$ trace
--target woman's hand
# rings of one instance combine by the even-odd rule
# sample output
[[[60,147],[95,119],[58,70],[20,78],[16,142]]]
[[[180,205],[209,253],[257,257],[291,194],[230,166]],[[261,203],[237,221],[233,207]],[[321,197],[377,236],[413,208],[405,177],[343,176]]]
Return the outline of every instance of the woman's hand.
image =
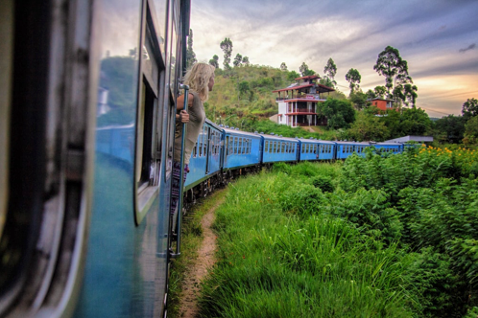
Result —
[[[176,117],[176,119],[180,121],[181,123],[185,123],[189,122],[189,115],[186,110],[181,110],[179,114]],[[179,115],[179,119],[178,117]]]

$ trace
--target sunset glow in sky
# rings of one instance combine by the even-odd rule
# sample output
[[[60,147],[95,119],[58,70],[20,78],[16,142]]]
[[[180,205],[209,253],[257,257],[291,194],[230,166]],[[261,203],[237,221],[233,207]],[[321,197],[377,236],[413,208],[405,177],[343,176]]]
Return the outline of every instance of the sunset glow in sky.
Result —
[[[378,55],[388,45],[398,49],[402,58],[407,60],[410,74],[418,88],[417,106],[424,108],[431,117],[440,117],[450,114],[461,115],[462,104],[469,98],[478,98],[478,0],[457,0],[383,1],[379,0],[345,1],[334,0],[326,1],[243,0],[239,1],[225,0],[192,0],[191,27],[194,33],[194,50],[199,61],[206,62],[215,54],[219,56],[219,62],[222,68],[223,54],[219,45],[228,36],[233,44],[232,60],[237,53],[249,57],[251,64],[266,65],[278,68],[284,61],[289,70],[298,70],[303,61],[321,76],[327,60],[331,57],[339,69],[335,78],[338,83],[338,88],[348,96],[349,90],[345,75],[351,67],[357,69],[362,77],[361,86],[364,92],[378,85],[385,85],[385,79],[372,70]]]

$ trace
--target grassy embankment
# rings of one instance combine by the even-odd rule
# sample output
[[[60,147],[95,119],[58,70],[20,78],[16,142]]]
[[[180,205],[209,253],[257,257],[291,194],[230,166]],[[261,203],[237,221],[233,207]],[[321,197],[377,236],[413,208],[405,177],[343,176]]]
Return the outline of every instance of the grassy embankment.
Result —
[[[343,164],[316,164],[306,163],[293,166],[278,163],[271,172],[249,177],[229,186],[226,202],[217,210],[215,227],[218,234],[218,263],[204,284],[200,301],[202,317],[465,317],[475,317],[478,310],[477,283],[478,229],[478,152],[458,150],[423,149],[415,152],[385,158],[370,156],[366,159],[352,157]]]

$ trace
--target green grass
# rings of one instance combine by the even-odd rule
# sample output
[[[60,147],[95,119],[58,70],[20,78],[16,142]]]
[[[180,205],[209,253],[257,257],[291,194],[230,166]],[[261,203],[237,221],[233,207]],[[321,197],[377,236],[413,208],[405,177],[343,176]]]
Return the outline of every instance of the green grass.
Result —
[[[216,212],[215,228],[218,232],[219,260],[213,272],[203,285],[200,303],[202,317],[413,317],[411,309],[417,301],[406,289],[402,275],[411,260],[407,259],[406,254],[395,244],[385,245],[380,241],[364,235],[352,223],[303,204],[303,200],[293,199],[300,193],[313,193],[307,199],[310,205],[318,207],[326,201],[326,195],[310,183],[314,175],[321,174],[335,180],[339,177],[341,164],[316,164],[307,163],[294,166],[276,165],[272,172],[249,177],[230,186],[225,203]]]
[[[179,258],[172,261],[170,275],[168,301],[168,317],[174,318],[179,317],[179,301],[182,290],[182,283],[185,279],[185,276],[188,268],[192,267],[198,256],[197,252],[203,239],[201,223],[202,217],[222,199],[227,194],[227,189],[222,189],[217,191],[205,200],[197,204],[183,219],[183,223],[181,241],[181,255]]]

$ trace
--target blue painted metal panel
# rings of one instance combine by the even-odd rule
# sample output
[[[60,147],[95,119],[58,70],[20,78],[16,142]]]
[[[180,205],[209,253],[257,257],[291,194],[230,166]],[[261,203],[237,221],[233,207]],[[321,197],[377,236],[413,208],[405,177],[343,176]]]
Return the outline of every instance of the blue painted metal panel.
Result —
[[[319,160],[331,160],[335,159],[335,150],[336,144],[333,142],[331,142],[319,140],[318,142],[319,144]]]
[[[296,139],[262,134],[264,144],[263,151],[263,163],[269,163],[283,161],[287,162],[292,161],[298,161],[298,148],[299,141]]]
[[[161,177],[145,216],[138,226],[135,222],[135,158],[136,122],[138,91],[140,61],[137,48],[140,41],[142,2],[134,0],[109,1],[101,0],[95,7],[98,11],[96,15],[104,27],[95,31],[102,40],[98,44],[102,59],[93,65],[101,66],[95,73],[100,74],[98,108],[104,110],[104,114],[98,117],[96,133],[96,156],[94,182],[94,198],[89,230],[89,238],[83,285],[74,317],[152,317],[161,315],[166,284],[171,173],[172,159],[166,149],[170,115],[169,94],[156,102],[163,113],[158,115],[162,148],[159,168]],[[175,47],[165,33],[167,0],[153,0],[164,14],[155,14],[155,25],[164,27],[156,30],[163,48]],[[168,67],[164,71],[165,82],[169,84],[170,72]],[[167,59],[162,64],[169,65],[170,53],[166,51],[162,57]]]
[[[234,169],[254,165],[260,163],[261,157],[261,141],[262,139],[260,135],[224,128],[224,160],[223,169]]]
[[[373,144],[373,145],[378,152],[387,153],[400,153],[402,150],[402,144],[396,143],[388,143],[382,142],[384,143],[377,143]]]
[[[336,150],[336,159],[345,159],[351,155],[352,155],[354,151],[354,147],[355,143],[353,142],[336,142],[337,147]]]

